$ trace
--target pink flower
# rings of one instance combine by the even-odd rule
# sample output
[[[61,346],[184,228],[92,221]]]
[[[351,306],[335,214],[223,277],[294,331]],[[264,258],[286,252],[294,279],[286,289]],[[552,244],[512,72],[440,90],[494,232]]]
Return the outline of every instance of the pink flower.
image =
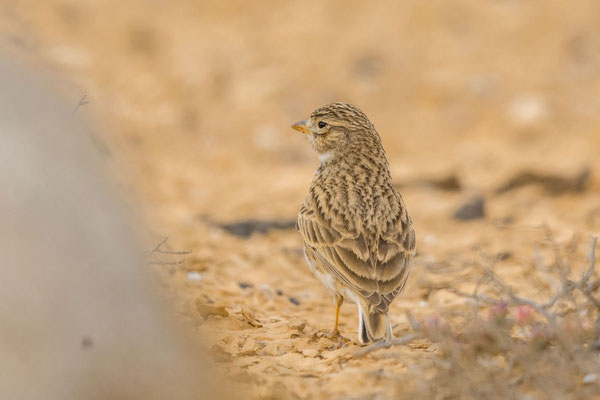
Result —
[[[517,309],[517,323],[522,326],[523,326],[527,325],[531,323],[533,319],[533,312],[530,307],[526,306],[519,306]]]

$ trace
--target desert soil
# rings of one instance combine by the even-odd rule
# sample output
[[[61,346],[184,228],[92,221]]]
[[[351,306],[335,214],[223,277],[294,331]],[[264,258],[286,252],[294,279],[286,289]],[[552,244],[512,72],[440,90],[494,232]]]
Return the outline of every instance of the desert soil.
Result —
[[[412,332],[407,310],[419,321],[472,310],[474,302],[438,287],[472,291],[482,276],[473,265],[495,256],[494,271],[521,295],[544,303],[561,284],[557,277],[539,268],[552,264],[554,254],[545,234],[550,230],[561,249],[570,245],[574,269],[583,264],[588,236],[600,232],[600,3],[590,0],[573,3],[530,1],[370,2],[350,1],[269,2],[60,0],[0,1],[2,45],[76,84],[68,93],[75,107],[84,94],[87,102],[76,111],[96,122],[98,139],[134,212],[151,232],[145,238],[148,250],[168,236],[161,250],[192,251],[188,254],[152,253],[152,266],[175,310],[217,352],[217,362],[228,378],[244,386],[247,398],[401,398],[431,385],[439,355],[438,345],[424,339],[357,358],[357,314],[354,305],[342,306],[340,331],[349,342],[328,338],[335,310],[331,294],[311,275],[302,256],[300,235],[291,227],[318,162],[307,141],[288,127],[324,103],[340,100],[357,104],[368,114],[382,136],[394,178],[416,227],[418,252],[406,290],[392,305],[390,313],[396,337]],[[457,208],[479,195],[484,199],[484,217],[463,221],[452,217]],[[551,178],[498,192],[512,177],[528,171],[565,180]],[[249,220],[262,221],[264,230],[245,237],[222,227]],[[448,186],[434,182],[448,177],[457,181]],[[578,181],[576,177],[584,170],[591,172]]]

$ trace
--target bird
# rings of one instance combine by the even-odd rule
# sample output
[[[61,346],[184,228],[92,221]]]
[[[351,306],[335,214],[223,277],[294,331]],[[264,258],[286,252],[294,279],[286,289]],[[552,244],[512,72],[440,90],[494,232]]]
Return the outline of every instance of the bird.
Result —
[[[341,336],[338,329],[340,308],[345,300],[358,305],[358,340],[360,344],[393,340],[393,335],[389,315],[389,306],[405,287],[416,250],[415,231],[402,197],[392,184],[389,166],[380,136],[364,112],[349,103],[337,102],[317,108],[308,118],[292,125],[293,129],[305,134],[319,158],[319,164],[297,218],[296,227],[302,237],[305,258],[311,270],[322,283],[333,292],[336,310],[333,334]]]

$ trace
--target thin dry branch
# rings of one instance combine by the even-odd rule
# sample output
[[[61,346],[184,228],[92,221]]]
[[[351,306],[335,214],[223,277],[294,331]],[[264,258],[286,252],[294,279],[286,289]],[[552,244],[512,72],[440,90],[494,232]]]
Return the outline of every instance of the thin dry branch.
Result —
[[[152,249],[144,253],[145,256],[149,256],[160,249],[161,246],[168,240],[169,236],[167,236],[162,240]]]
[[[168,254],[179,255],[184,255],[191,254],[192,250],[177,251],[163,250],[162,251],[161,246],[166,243],[169,238],[169,236],[167,236],[162,240],[152,249],[143,254],[147,257],[154,253]]]
[[[155,265],[175,266],[179,266],[185,263],[185,260],[181,260],[177,261],[172,261],[174,262],[168,261],[153,261],[149,262],[150,264]]]
[[[594,296],[592,292],[595,285],[589,283],[589,280],[595,271],[595,250],[597,243],[597,237],[592,237],[590,241],[590,246],[587,257],[586,262],[589,260],[589,267],[587,271],[583,274],[579,281],[572,283],[572,287],[577,289],[584,294],[589,301],[596,309],[598,314],[597,319],[597,326],[600,325],[600,301]],[[582,268],[582,272],[585,268],[585,262]]]
[[[422,326],[421,325],[407,309],[406,314],[407,318],[413,330],[418,331],[420,330]]]
[[[546,232],[546,238],[551,245],[555,256],[555,265],[558,270],[559,276],[563,289],[564,296],[568,297],[570,298],[572,291],[571,281],[568,278],[568,267],[563,261],[559,245],[555,239],[552,230],[548,226],[544,224],[545,234]]]
[[[581,281],[589,279],[589,278],[594,271],[595,267],[595,250],[597,243],[597,239],[596,237],[592,237],[590,241],[590,247],[586,261],[589,261],[590,265],[587,271],[584,274],[585,268],[585,262],[582,268],[582,274]]]
[[[505,293],[509,298],[510,302],[514,305],[527,305],[533,308],[546,317],[546,318],[550,323],[555,324],[555,316],[544,308],[544,307],[533,300],[521,297],[515,294],[512,288],[503,282],[495,273],[491,268],[486,268],[485,273],[500,291],[501,293]]]
[[[73,112],[74,113],[75,113],[83,106],[87,105],[89,102],[87,99],[87,94],[84,94],[80,100],[79,101]]]
[[[462,291],[458,289],[448,287],[446,288],[442,288],[461,297],[469,298],[475,300],[479,303],[491,304],[495,304],[502,300],[475,293],[469,293]]]
[[[177,251],[164,250],[160,248],[166,243],[170,236],[167,236],[159,242],[153,249],[149,250],[144,253],[145,257],[148,257],[154,254],[181,255],[186,255],[191,253],[191,250]],[[176,266],[180,266],[185,262],[185,258],[176,261],[172,261],[156,260],[149,261],[149,263],[155,265]]]

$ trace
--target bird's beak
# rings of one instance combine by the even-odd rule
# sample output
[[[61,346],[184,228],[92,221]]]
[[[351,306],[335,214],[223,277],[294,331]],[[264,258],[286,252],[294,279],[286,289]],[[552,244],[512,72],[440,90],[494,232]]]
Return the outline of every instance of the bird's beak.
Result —
[[[312,132],[311,131],[307,125],[308,124],[308,120],[303,120],[296,123],[291,126],[294,130],[296,130],[305,134],[309,134]]]

